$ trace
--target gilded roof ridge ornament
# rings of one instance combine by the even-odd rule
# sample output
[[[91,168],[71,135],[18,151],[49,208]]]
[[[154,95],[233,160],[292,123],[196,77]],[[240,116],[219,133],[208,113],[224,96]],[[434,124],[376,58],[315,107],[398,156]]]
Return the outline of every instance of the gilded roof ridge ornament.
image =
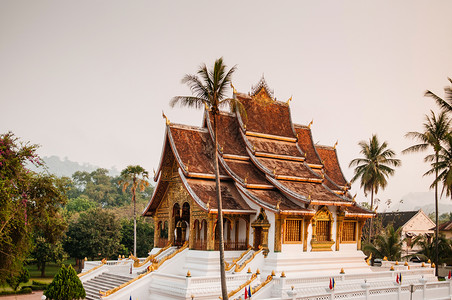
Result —
[[[274,90],[271,90],[268,85],[264,77],[264,74],[262,74],[262,76],[258,83],[257,84],[252,86],[250,96],[254,96],[263,88],[270,97],[271,98],[274,100],[275,100],[274,94]]]
[[[333,148],[333,149],[337,149],[336,148],[338,144],[338,140],[337,140],[334,145]]]
[[[292,94],[291,96],[286,102],[287,105],[289,105],[289,104],[292,100],[292,96],[293,98]]]
[[[166,121],[166,125],[170,125],[170,121],[169,120],[165,114],[163,110],[162,111],[162,116]]]
[[[230,85],[233,90],[233,94],[237,94],[237,90],[235,88],[232,83],[232,82],[231,80]]]
[[[356,199],[357,193],[353,196],[352,201],[356,202]]]
[[[312,124],[313,124],[313,118],[309,124],[308,125],[309,130],[310,129]]]

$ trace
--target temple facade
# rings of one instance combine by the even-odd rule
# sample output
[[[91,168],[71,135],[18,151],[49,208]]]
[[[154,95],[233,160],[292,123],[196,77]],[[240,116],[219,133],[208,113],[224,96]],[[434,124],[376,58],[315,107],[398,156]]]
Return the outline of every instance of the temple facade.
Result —
[[[277,101],[263,78],[248,94],[234,92],[233,96],[243,104],[246,114],[222,112],[217,115],[218,149],[214,145],[213,114],[206,109],[201,127],[173,124],[166,120],[165,139],[160,164],[154,178],[157,182],[152,198],[142,215],[153,217],[155,225],[154,244],[158,247],[163,247],[169,243],[180,246],[187,241],[190,250],[218,250],[219,240],[217,227],[218,215],[215,190],[214,151],[218,151],[219,156],[221,191],[223,209],[225,250],[245,250],[250,246],[256,250],[262,247],[265,254],[283,252],[297,253],[323,251],[360,250],[362,228],[366,219],[372,217],[373,213],[359,206],[348,192],[350,185],[344,177],[340,167],[335,147],[314,145],[310,125],[293,124],[289,103]]]

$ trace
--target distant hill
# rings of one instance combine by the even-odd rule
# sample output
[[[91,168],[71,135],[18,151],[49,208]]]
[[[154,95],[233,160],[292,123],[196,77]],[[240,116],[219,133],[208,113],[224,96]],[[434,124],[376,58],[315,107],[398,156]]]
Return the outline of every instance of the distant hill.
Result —
[[[421,209],[427,214],[433,213],[435,211],[434,196],[434,192],[431,191],[427,192],[422,192],[410,193],[402,197],[402,201],[398,202],[394,202],[391,206],[387,211],[411,211]],[[452,211],[452,199],[444,197],[439,201],[439,214],[450,212]]]
[[[74,172],[78,171],[82,171],[91,172],[101,167],[94,165],[88,163],[80,163],[69,160],[66,156],[63,160],[57,156],[45,156],[41,157],[45,163],[46,166],[49,173],[54,174],[58,176],[64,176],[71,177]],[[121,173],[116,168],[106,169],[109,171],[109,175],[113,176],[117,176]],[[31,170],[38,171],[42,171],[42,168],[37,169],[37,168],[33,166],[29,166]]]

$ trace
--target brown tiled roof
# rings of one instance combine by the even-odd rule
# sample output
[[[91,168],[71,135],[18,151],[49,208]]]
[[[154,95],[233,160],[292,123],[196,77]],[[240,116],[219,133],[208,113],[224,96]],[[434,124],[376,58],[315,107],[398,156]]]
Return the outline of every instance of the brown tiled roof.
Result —
[[[347,182],[344,176],[340,167],[336,151],[333,147],[324,146],[316,145],[316,149],[322,160],[324,165],[325,171],[328,176],[333,182],[339,186],[346,186]]]
[[[292,127],[290,111],[289,106],[285,103],[280,102],[269,99],[266,101],[255,100],[248,96],[242,94],[238,94],[237,97],[243,104],[247,114],[247,120],[241,119],[246,125],[246,130],[249,131],[273,135],[294,138],[294,133]]]
[[[317,183],[303,182],[297,181],[281,180],[277,180],[277,184],[278,183],[289,190],[294,192],[297,194],[309,199],[314,202],[322,202],[326,203],[334,202],[346,204],[352,203],[351,202],[339,196],[333,192],[327,189],[324,185]]]
[[[202,201],[206,207],[208,202],[210,210],[217,210],[217,203],[215,187],[215,180],[206,180],[200,179],[186,178],[187,188],[190,194],[194,193],[198,198],[201,202]],[[223,209],[226,211],[245,211],[254,212],[240,195],[232,181],[222,181],[220,187],[221,185],[221,193]]]
[[[451,231],[452,229],[452,221],[448,221],[448,222],[443,223],[439,225],[438,229],[440,230],[438,231]]]
[[[229,167],[229,170],[234,173],[229,175],[234,175],[240,179],[243,183],[246,179],[247,184],[269,185],[269,182],[265,179],[265,175],[255,167],[251,161],[246,161],[230,159],[224,159],[224,163],[226,164],[226,171]]]
[[[171,124],[169,132],[171,139],[175,149],[173,149],[176,153],[184,167],[188,168],[188,173],[214,174],[213,155],[214,146],[207,129],[197,128],[181,125]],[[227,175],[223,168],[220,167],[220,175]],[[185,168],[184,173],[187,171]]]
[[[276,159],[260,157],[256,157],[257,161],[268,170],[272,175],[274,170],[276,175],[293,176],[304,178],[310,178],[319,179],[319,176],[315,175],[304,163],[295,161],[291,161]]]
[[[245,156],[247,156],[246,148],[241,135],[238,122],[236,116],[221,112],[217,117],[217,123],[218,145],[223,148],[223,153],[226,154]],[[211,112],[209,115],[207,115],[211,125],[209,129],[213,131],[213,119]]]
[[[375,214],[371,211],[366,209],[356,205],[356,204],[353,206],[348,206],[345,208],[346,212],[346,215],[360,215],[358,216],[367,215],[372,216]]]
[[[313,143],[311,131],[309,127],[296,124],[294,124],[294,128],[298,138],[298,145],[301,149],[306,155],[306,161],[308,164],[321,165],[322,163]]]
[[[287,141],[272,140],[264,138],[257,137],[247,136],[247,138],[251,145],[254,146],[253,149],[254,151],[259,152],[288,156],[298,157],[302,158],[302,154],[298,148],[296,143]]]

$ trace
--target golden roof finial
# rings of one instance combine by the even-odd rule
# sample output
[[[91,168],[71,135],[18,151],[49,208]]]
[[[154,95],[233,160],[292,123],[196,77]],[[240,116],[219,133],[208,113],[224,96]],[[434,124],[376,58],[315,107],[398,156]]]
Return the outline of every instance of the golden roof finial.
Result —
[[[276,176],[276,168],[274,168],[273,171],[273,175]]]
[[[208,210],[210,209],[210,200],[209,200],[206,205]]]
[[[337,149],[336,148],[338,144],[338,140],[337,140],[333,147],[333,149]]]
[[[244,179],[245,186],[247,183],[248,174]]]
[[[276,209],[279,210],[280,210],[280,206],[281,200],[279,200],[276,205]]]
[[[309,124],[308,125],[309,130],[310,129],[312,124],[313,124],[313,118]]]
[[[357,193],[353,196],[352,200],[355,202],[356,200]]]
[[[156,176],[156,172],[154,167],[153,169],[154,177]]]
[[[236,94],[237,92],[235,88],[232,83],[231,81],[230,84],[230,85],[233,90],[233,94]]]
[[[288,106],[291,100],[292,102],[292,95],[286,102],[286,103]]]
[[[311,200],[311,195],[309,193],[308,198],[308,200]]]
[[[170,122],[166,115],[165,116],[163,109],[162,112],[162,116],[166,121],[166,125],[170,125]]]

